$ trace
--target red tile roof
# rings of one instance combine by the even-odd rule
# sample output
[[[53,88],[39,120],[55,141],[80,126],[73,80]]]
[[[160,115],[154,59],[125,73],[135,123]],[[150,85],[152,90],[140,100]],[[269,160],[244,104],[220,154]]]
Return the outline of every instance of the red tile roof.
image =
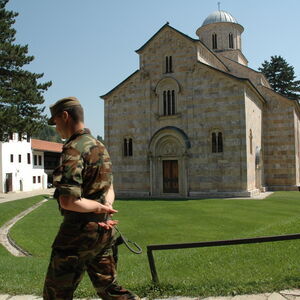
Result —
[[[35,139],[31,139],[31,148],[35,150],[45,151],[52,152],[58,152],[58,153],[62,152],[62,150],[63,144],[61,143],[52,142],[41,140]]]

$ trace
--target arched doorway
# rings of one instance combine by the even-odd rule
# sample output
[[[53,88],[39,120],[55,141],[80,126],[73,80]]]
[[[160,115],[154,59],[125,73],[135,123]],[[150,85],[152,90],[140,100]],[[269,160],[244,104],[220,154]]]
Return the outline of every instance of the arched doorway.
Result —
[[[188,174],[187,170],[188,158],[188,150],[190,147],[190,143],[186,134],[179,128],[169,126],[161,129],[154,134],[150,142],[149,149],[150,171],[150,190],[151,196],[168,196],[172,197],[175,196],[188,197]]]

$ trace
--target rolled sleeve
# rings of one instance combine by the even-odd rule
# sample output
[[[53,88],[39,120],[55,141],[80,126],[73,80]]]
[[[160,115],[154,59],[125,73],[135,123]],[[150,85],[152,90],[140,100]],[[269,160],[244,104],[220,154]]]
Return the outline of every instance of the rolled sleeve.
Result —
[[[80,198],[82,194],[82,186],[83,178],[82,180],[83,160],[79,151],[73,148],[68,148],[63,150],[62,157],[62,163],[58,170],[54,174],[54,184],[59,192],[59,196],[73,196],[76,198]]]

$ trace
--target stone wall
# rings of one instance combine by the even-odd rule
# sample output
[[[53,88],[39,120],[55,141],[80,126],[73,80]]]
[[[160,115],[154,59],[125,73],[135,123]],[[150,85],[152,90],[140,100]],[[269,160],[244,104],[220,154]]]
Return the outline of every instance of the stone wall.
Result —
[[[262,116],[263,106],[262,102],[257,100],[257,96],[248,88],[245,92],[245,104],[246,126],[245,137],[246,135],[246,147],[247,175],[247,187],[248,191],[256,190],[262,188],[263,181],[262,178],[262,170],[263,166],[262,161]]]
[[[241,40],[241,35],[243,28],[241,25],[233,23],[223,23],[221,27],[219,23],[212,23],[199,28],[196,33],[200,39],[208,48],[212,49],[212,34],[217,34],[217,50],[224,50],[229,49],[229,33],[233,34],[234,49],[242,49]]]
[[[270,190],[297,190],[296,171],[295,139],[296,134],[294,124],[294,106],[291,101],[277,94],[271,90],[265,89],[265,97],[268,102],[264,114],[264,150],[265,178],[266,184]]]
[[[188,134],[191,139],[192,147],[190,151],[191,156],[189,162],[189,185],[191,193],[200,192],[241,191],[246,189],[246,173],[244,173],[245,167],[241,166],[245,164],[244,143],[243,136],[245,124],[244,109],[244,96],[240,84],[213,70],[209,69],[201,64],[193,76],[193,84],[188,85],[192,96],[188,106],[191,107],[189,114],[189,130]],[[211,135],[213,131],[222,132],[223,136],[223,152],[219,153],[212,153],[212,148]]]

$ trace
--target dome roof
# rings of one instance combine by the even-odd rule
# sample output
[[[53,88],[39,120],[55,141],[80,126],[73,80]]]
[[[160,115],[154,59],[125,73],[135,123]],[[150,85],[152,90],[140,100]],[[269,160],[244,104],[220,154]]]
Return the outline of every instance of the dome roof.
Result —
[[[238,24],[237,20],[229,13],[225,11],[219,10],[217,11],[215,11],[208,16],[204,21],[202,25],[202,26],[214,23],[225,22],[233,23],[237,23]]]

